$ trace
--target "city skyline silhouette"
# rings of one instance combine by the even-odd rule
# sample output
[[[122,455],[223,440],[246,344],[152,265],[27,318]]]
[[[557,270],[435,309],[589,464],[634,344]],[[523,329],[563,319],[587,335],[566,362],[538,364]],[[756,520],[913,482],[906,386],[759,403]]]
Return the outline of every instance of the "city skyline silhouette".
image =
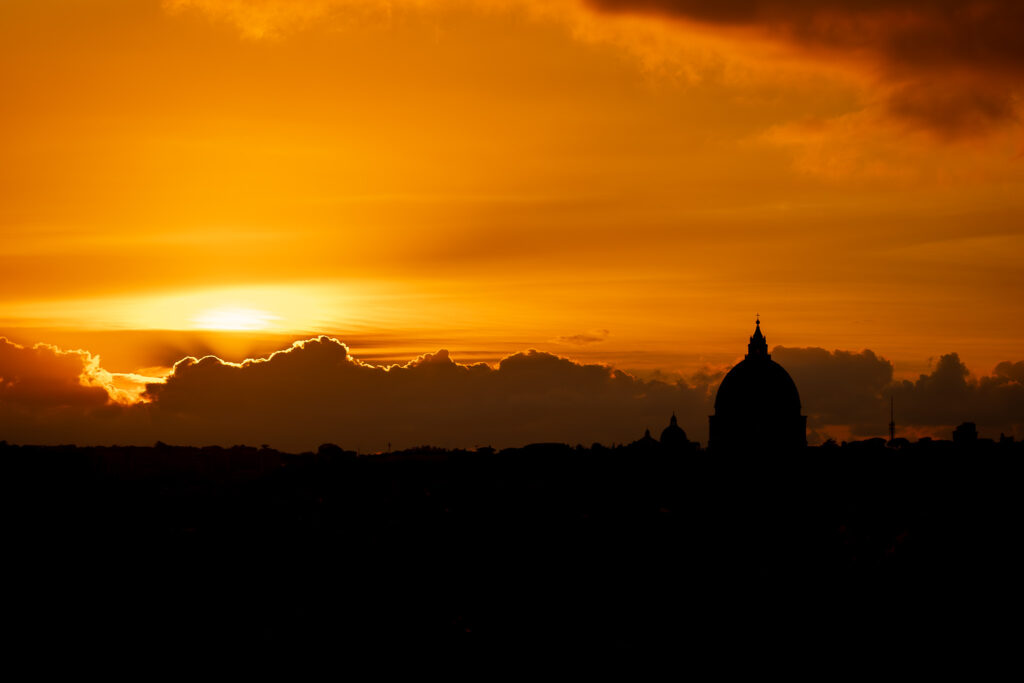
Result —
[[[942,356],[931,371],[914,381],[893,378],[893,364],[869,350],[854,352],[775,346],[773,353],[786,367],[771,359],[758,316],[745,360],[686,378],[631,374],[603,364],[583,363],[533,349],[506,357],[496,364],[461,363],[444,349],[401,364],[377,365],[359,360],[341,341],[325,336],[300,341],[262,358],[233,363],[212,356],[184,358],[176,363],[165,379],[107,372],[88,351],[65,351],[45,344],[29,347],[0,339],[0,369],[8,379],[0,425],[10,443],[151,444],[156,441],[186,445],[264,444],[295,453],[331,441],[364,453],[426,444],[448,448],[521,446],[533,442],[628,444],[639,426],[662,428],[666,415],[674,413],[691,440],[708,448],[717,424],[762,413],[775,425],[788,424],[789,445],[812,444],[885,436],[898,404],[900,436],[943,438],[960,422],[973,421],[987,434],[1020,437],[1024,420],[1018,408],[1024,401],[1024,362],[1000,364],[990,377],[973,378],[955,353]],[[770,396],[743,384],[773,384]],[[764,425],[745,430],[767,439]]]
[[[1005,615],[1016,614],[1024,415],[1024,57],[1020,0],[835,0],[826,3],[749,0],[3,0],[0,9],[0,442],[10,531],[5,536],[13,670],[130,668],[135,677],[218,658],[235,672],[285,659],[289,679],[321,657],[341,675],[406,663],[474,666],[482,678],[516,664],[562,660],[579,670],[614,659],[671,665],[668,674],[894,672],[966,657],[973,677],[1014,649]]]

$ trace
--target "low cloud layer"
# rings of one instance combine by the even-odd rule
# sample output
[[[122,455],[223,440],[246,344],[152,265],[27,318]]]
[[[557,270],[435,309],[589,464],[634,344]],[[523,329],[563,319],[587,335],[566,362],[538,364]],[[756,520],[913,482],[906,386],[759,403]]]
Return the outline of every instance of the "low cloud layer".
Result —
[[[98,358],[85,351],[65,351],[46,345],[23,347],[0,338],[0,439],[18,443],[91,443],[266,444],[289,450],[306,450],[328,441],[365,452],[427,444],[449,447],[506,446],[542,441],[613,444],[635,440],[647,427],[657,434],[674,411],[691,437],[706,443],[707,423],[720,375],[705,373],[686,382],[646,381],[603,365],[587,364],[532,350],[505,357],[497,366],[456,363],[445,349],[388,369],[358,361],[340,341],[324,336],[300,342],[265,358],[230,364],[212,356],[179,360],[165,382],[149,382],[139,402],[129,403],[116,378],[101,369]],[[973,379],[955,353],[940,357],[932,372],[913,381],[893,382],[893,364],[869,350],[856,352],[776,347],[772,357],[788,369],[798,386],[811,431],[840,426],[861,437],[885,434],[890,396],[895,397],[898,423],[947,436],[949,427],[967,419],[977,422],[984,436],[1005,432],[1024,437],[1024,362],[1002,362],[992,375]]]
[[[645,426],[658,427],[674,410],[700,415],[707,400],[707,388],[643,381],[601,365],[584,365],[534,350],[505,357],[495,369],[485,364],[461,365],[452,360],[446,350],[422,356],[404,365],[387,368],[367,365],[351,357],[344,343],[325,337],[299,343],[264,360],[230,364],[211,357],[179,361],[165,383],[149,385],[150,411],[161,430],[192,442],[253,442],[312,446],[330,440],[362,451],[425,444],[445,446],[514,445],[532,441],[619,442],[635,439]]]
[[[922,375],[915,381],[900,382],[891,389],[894,400],[899,409],[897,419],[912,425],[927,424],[955,425],[964,419],[963,415],[976,422],[981,432],[993,436],[996,431],[1009,431],[1021,438],[1024,434],[1024,362],[1003,362],[996,367],[993,375],[973,378],[956,353],[941,356],[930,375]]]
[[[975,421],[983,435],[994,437],[1001,433],[1014,434],[1019,438],[1024,437],[1024,362],[1004,362],[999,364],[992,375],[973,377],[956,353],[941,355],[929,374],[922,374],[915,380],[893,381],[893,364],[869,350],[856,353],[815,348],[799,349],[777,347],[772,357],[787,368],[799,388],[810,429],[828,433],[829,428],[847,428],[854,437],[884,436],[886,432],[892,398],[898,430],[908,428],[914,433],[934,433],[948,439],[951,428],[964,421]]]
[[[889,419],[887,392],[893,380],[893,364],[869,350],[854,352],[816,348],[797,348],[775,347],[772,358],[786,368],[798,386],[810,429],[820,429],[825,426],[840,425],[849,426],[854,434],[877,436],[884,433]]]
[[[0,408],[5,414],[9,411],[57,411],[65,409],[85,411],[105,406],[110,398],[103,373],[99,367],[99,359],[82,350],[65,351],[48,344],[37,344],[31,347],[20,346],[0,336]]]

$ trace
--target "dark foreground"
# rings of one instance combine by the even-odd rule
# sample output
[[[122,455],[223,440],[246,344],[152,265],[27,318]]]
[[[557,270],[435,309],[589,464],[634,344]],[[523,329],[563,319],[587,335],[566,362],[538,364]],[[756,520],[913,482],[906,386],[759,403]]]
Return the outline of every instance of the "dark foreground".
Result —
[[[928,647],[944,658],[970,651],[980,665],[1016,648],[1017,627],[1005,627],[1005,618],[1020,622],[1021,444],[981,448],[947,446],[927,449],[844,448],[732,458],[644,449],[577,449],[544,444],[499,454],[429,451],[358,457],[335,448],[298,456],[253,449],[1,447],[8,512],[8,619],[16,649],[36,653],[138,653],[171,658],[193,653],[315,653],[341,657],[488,654],[507,656],[551,654],[600,658],[638,654],[714,663],[723,674],[737,667],[793,666],[825,654],[850,663]]]

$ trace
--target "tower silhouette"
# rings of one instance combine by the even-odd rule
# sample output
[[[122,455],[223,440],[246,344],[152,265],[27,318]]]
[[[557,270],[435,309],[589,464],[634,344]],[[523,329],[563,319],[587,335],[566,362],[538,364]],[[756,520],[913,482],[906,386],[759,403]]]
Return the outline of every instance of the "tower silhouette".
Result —
[[[895,437],[894,405],[894,400],[892,396],[890,398],[890,412],[889,435],[889,440],[890,442],[894,441]]]

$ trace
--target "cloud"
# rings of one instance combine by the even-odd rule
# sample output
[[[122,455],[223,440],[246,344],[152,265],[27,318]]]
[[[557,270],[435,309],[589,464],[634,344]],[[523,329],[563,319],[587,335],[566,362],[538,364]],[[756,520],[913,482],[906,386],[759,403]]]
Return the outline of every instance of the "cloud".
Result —
[[[1014,383],[1024,385],[1024,361],[1013,363],[1005,361],[996,366],[994,374],[994,379],[1000,384],[1005,384]]]
[[[164,7],[173,14],[200,12],[220,22],[231,23],[245,38],[277,40],[311,27],[389,26],[409,19],[431,30],[460,13],[503,11],[563,26],[579,41],[610,44],[630,52],[646,71],[696,83],[708,78],[755,93],[767,83],[786,88],[809,82],[809,74],[821,75],[856,92],[842,113],[804,104],[803,114],[771,122],[767,137],[796,148],[799,169],[828,177],[854,174],[891,178],[918,164],[928,169],[945,164],[917,159],[930,153],[934,140],[971,142],[984,137],[990,144],[986,154],[1007,163],[1002,135],[1017,134],[1024,105],[1024,43],[1017,38],[1024,21],[1024,5],[1014,0],[861,0],[721,0],[563,0],[559,2],[521,0],[164,0]],[[794,103],[809,93],[794,94]]]
[[[810,429],[832,425],[849,425],[854,432],[873,436],[884,432],[888,419],[888,405],[882,409],[884,392],[893,380],[893,364],[870,350],[855,352],[838,350],[830,351],[820,348],[797,348],[775,347],[771,356],[790,373],[798,387]]]
[[[887,110],[896,117],[920,123],[949,138],[971,137],[1006,122],[1019,122],[1019,94],[1002,84],[983,81],[956,83],[947,78],[928,78],[901,85],[892,89],[886,103]]]
[[[389,24],[400,13],[432,14],[454,11],[492,11],[496,8],[517,9],[535,18],[563,23],[580,39],[612,42],[631,50],[644,62],[679,61],[672,70],[693,76],[704,68],[695,62],[710,61],[706,51],[691,49],[697,43],[719,53],[713,64],[749,51],[753,62],[764,66],[765,60],[783,68],[799,63],[856,70],[875,82],[864,99],[863,109],[877,112],[903,124],[908,130],[921,130],[946,140],[980,137],[1020,121],[1024,67],[1024,42],[1019,40],[1020,26],[1024,25],[1024,5],[1016,0],[830,0],[824,3],[807,0],[567,0],[552,2],[527,0],[164,0],[164,7],[172,13],[194,10],[235,25],[245,38],[276,39],[313,25],[341,26],[361,22]],[[637,23],[622,18],[643,17],[664,25],[676,39]],[[764,51],[769,44],[783,48]]]
[[[893,364],[868,349],[858,353],[811,348],[798,349],[778,347],[773,350],[773,357],[788,370],[798,386],[810,429],[826,433],[830,427],[847,428],[854,437],[881,436],[886,435],[890,412],[890,398],[894,400],[897,428],[910,428],[912,432],[948,438],[953,427],[964,421],[976,422],[983,436],[995,437],[1002,432],[1024,438],[1024,362],[1002,362],[991,375],[974,378],[955,352],[941,356],[930,373],[920,375],[917,380],[893,381]]]
[[[100,368],[99,358],[83,350],[65,351],[48,344],[38,344],[28,347],[13,343],[4,337],[0,337],[0,404],[32,409],[91,408],[106,405],[119,397],[111,382],[111,375]]]
[[[89,427],[90,421],[97,427],[110,424],[108,418],[120,414],[123,406],[134,401],[130,387],[119,387],[116,378],[99,366],[99,357],[82,350],[63,350],[48,344],[37,344],[27,348],[0,336],[0,439],[25,443],[74,441],[79,435],[97,431]]]
[[[327,441],[366,451],[425,444],[445,446],[514,445],[538,441],[623,443],[637,438],[645,427],[660,428],[673,410],[707,419],[708,387],[642,381],[603,365],[587,365],[533,350],[508,356],[496,368],[482,363],[466,365],[455,362],[446,350],[421,356],[406,364],[382,368],[353,359],[344,344],[327,336],[298,343],[267,358],[233,365],[212,357],[180,360],[164,383],[150,385],[148,411],[164,441],[203,443],[267,442],[285,448],[310,448]]]
[[[948,138],[965,137],[985,133],[992,127],[1018,120],[1024,63],[1024,42],[1019,40],[1020,26],[1024,25],[1024,5],[1014,0],[947,0],[940,2],[925,0],[830,0],[825,2],[780,0],[587,0],[587,4],[600,12],[654,14],[696,24],[707,30],[745,30],[827,59],[859,62],[876,72],[884,84],[886,109],[894,116]]]
[[[333,26],[343,26],[356,21],[389,24],[400,11],[433,11],[462,7],[489,8],[531,4],[529,0],[163,0],[163,7],[172,14],[193,10],[202,12],[216,20],[233,24],[245,38],[254,40],[267,39],[274,40],[315,25],[328,22]]]
[[[601,342],[606,340],[610,333],[608,329],[598,329],[584,333],[580,333],[572,335],[564,335],[556,337],[553,341],[557,343],[582,346]]]
[[[323,20],[340,10],[355,11],[385,11],[385,3],[378,0],[165,0],[162,5],[172,13],[193,9],[201,11],[217,20],[230,22],[237,26],[244,37],[254,39],[277,38],[286,33],[300,29],[314,22]]]
[[[955,352],[941,356],[930,374],[923,374],[915,381],[904,381],[895,385],[891,392],[897,407],[897,422],[913,425],[944,426],[952,427],[964,421],[974,421],[983,435],[991,436],[1004,431],[1024,438],[1024,362],[1003,362],[997,366],[993,375],[974,378]]]

